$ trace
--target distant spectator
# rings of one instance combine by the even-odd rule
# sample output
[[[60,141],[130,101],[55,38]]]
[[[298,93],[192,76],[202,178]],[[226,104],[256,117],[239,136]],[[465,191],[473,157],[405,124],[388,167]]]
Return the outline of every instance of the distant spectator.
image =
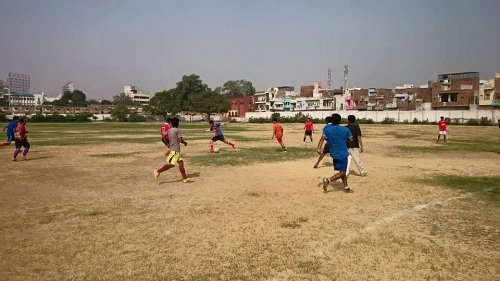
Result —
[[[447,124],[448,124],[446,120],[445,120],[443,116],[440,117],[440,119],[442,120],[438,121],[439,132],[438,137],[436,142],[438,142],[442,134],[443,136],[444,142],[446,142],[447,128]]]

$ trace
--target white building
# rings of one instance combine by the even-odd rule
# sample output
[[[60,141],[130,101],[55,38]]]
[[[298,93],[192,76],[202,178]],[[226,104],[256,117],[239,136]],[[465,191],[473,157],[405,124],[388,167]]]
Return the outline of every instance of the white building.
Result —
[[[125,85],[123,88],[123,93],[129,97],[135,102],[137,102],[141,104],[148,104],[151,98],[149,94],[143,92],[142,90],[138,90],[136,86],[130,85]]]
[[[73,82],[69,82],[65,84],[62,88],[62,94],[65,94],[63,93],[68,92],[73,93],[74,91],[74,84]]]

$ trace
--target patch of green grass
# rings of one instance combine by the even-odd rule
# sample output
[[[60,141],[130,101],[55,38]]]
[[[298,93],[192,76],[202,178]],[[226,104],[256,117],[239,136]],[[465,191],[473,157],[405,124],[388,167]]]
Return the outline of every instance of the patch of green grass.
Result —
[[[111,153],[97,154],[93,154],[89,156],[100,158],[120,158],[130,156],[132,156],[138,153],[136,152],[132,152],[128,153]]]
[[[500,145],[498,142],[485,140],[454,140],[446,143],[440,142],[439,144],[431,146],[395,146],[400,150],[405,153],[434,153],[457,152],[461,153],[466,152],[491,152],[495,153],[500,154]]]
[[[158,137],[131,138],[104,138],[90,137],[85,138],[85,137],[59,138],[40,140],[32,140],[30,141],[32,145],[41,146],[65,146],[88,145],[97,144],[120,143],[137,143],[141,144],[154,143],[159,141]]]
[[[316,157],[315,148],[289,147],[287,152],[283,152],[279,147],[267,147],[265,148],[247,148],[235,150],[226,150],[219,153],[209,153],[190,157],[189,162],[196,165],[211,166],[233,166],[250,165],[254,163],[271,162],[293,161],[294,160]]]
[[[422,183],[428,185],[436,185],[448,188],[458,189],[463,191],[470,192],[474,192],[481,195],[490,200],[495,201],[500,201],[500,176],[482,177],[470,177],[464,176],[446,175],[438,174],[429,178],[415,179],[411,181]]]

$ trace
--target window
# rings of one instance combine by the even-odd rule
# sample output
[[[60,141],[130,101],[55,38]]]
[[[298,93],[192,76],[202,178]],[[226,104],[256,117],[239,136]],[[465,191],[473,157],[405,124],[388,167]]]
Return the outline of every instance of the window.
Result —
[[[450,94],[450,102],[457,102],[458,100],[458,94],[456,93],[452,94]]]

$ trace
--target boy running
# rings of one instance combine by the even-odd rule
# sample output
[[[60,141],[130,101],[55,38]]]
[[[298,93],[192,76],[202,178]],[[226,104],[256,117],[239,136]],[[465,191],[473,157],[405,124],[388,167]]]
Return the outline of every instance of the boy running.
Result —
[[[274,118],[272,119],[273,123],[273,134],[272,138],[273,140],[276,136],[276,139],[281,146],[281,147],[283,151],[284,152],[288,151],[283,142],[283,129],[277,118]]]
[[[346,126],[350,131],[353,137],[353,142],[348,144],[348,149],[350,154],[356,165],[361,176],[366,176],[367,174],[366,170],[360,157],[360,153],[364,152],[363,151],[363,146],[361,128],[360,130],[359,124],[356,123],[356,117],[353,115],[349,115],[347,119],[349,124]]]
[[[22,159],[24,160],[28,160],[27,155],[29,151],[30,147],[28,140],[26,135],[28,132],[25,127],[26,121],[23,117],[19,120],[19,124],[15,130],[15,146],[16,148],[13,155],[12,161],[16,161],[18,155],[21,151],[21,148],[25,147],[24,148],[22,155]]]
[[[307,118],[307,119],[304,125],[305,133],[304,132],[303,142],[305,143],[307,135],[308,136],[309,136],[312,143],[313,141],[312,134],[314,133],[313,124],[311,118]]]
[[[443,135],[444,142],[446,142],[447,128],[447,122],[442,115],[440,118],[442,120],[438,121],[439,132],[438,137],[436,141],[437,142],[439,142],[440,136]]]
[[[347,147],[347,141],[352,142],[352,135],[347,127],[339,126],[342,117],[336,113],[332,115],[332,126],[325,126],[323,133],[324,139],[326,139],[330,149],[330,154],[333,159],[333,167],[338,172],[329,178],[323,178],[323,188],[326,193],[329,183],[341,178],[344,187],[344,192],[350,193],[354,191],[348,188],[346,172],[348,168],[348,159],[349,153]],[[321,154],[321,146],[324,141],[320,141],[317,148],[317,152]]]
[[[181,143],[187,146],[187,142],[184,141],[181,132],[178,128],[179,124],[179,119],[175,116],[171,121],[172,129],[171,127],[168,131],[169,144],[170,146],[166,153],[166,157],[165,162],[169,162],[163,166],[159,169],[153,171],[153,175],[157,182],[160,174],[179,164],[179,170],[182,176],[184,183],[192,182],[192,179],[187,177],[184,167],[184,163],[182,158],[180,154],[180,145]]]
[[[317,161],[313,168],[317,169],[320,162],[324,157],[328,152],[329,154],[329,148],[328,143],[326,143],[323,148],[322,152],[321,152]],[[327,116],[325,119],[325,123],[326,123],[325,127],[327,126],[331,126],[331,120],[332,120],[331,116]],[[320,142],[324,142],[324,136],[321,136],[319,143]]]
[[[4,127],[2,131],[5,131],[7,128],[7,140],[5,143],[1,143],[0,146],[4,146],[12,144],[10,143],[15,140],[15,129],[17,128],[18,124],[19,117],[18,116],[14,116],[12,120]]]
[[[209,121],[210,127],[207,131],[213,131],[215,135],[210,141],[209,144],[209,152],[212,153],[214,152],[214,142],[219,141],[221,141],[235,149],[235,144],[230,142],[226,140],[224,136],[221,128],[222,124],[218,122],[216,123],[212,120]]]

